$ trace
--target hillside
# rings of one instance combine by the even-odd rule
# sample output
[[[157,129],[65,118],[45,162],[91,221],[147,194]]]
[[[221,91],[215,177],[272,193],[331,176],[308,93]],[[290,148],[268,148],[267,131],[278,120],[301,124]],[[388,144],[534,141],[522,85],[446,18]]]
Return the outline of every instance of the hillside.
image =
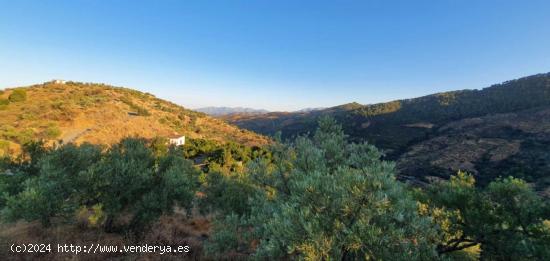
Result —
[[[165,137],[180,134],[192,138],[202,138],[219,142],[233,141],[249,145],[259,145],[268,143],[268,139],[260,135],[247,131],[210,117],[205,114],[186,109],[170,102],[157,98],[150,94],[129,89],[100,84],[69,82],[52,82],[27,87],[6,89],[0,93],[0,149],[4,152],[11,150],[18,150],[18,146],[33,139],[44,139],[52,143],[61,140],[65,143],[70,142],[80,143],[87,142],[98,144],[111,144],[126,136],[136,136],[150,138],[157,136]],[[17,93],[23,93],[25,97],[18,98]]]
[[[538,108],[512,113],[493,114],[487,116],[470,118],[456,121],[446,124],[434,131],[429,138],[407,148],[406,152],[399,156],[397,166],[401,178],[418,182],[428,182],[435,178],[446,178],[460,170],[468,171],[476,176],[479,183],[484,185],[500,176],[506,177],[510,175],[524,179],[534,185],[536,190],[542,192],[546,197],[550,197],[550,105]]]
[[[355,102],[321,110],[291,113],[287,112],[274,112],[261,115],[235,115],[224,118],[229,122],[238,126],[260,133],[268,135],[281,131],[283,137],[289,137],[310,132],[316,128],[316,119],[322,115],[330,115],[336,118],[343,125],[346,132],[352,139],[359,140],[365,139],[387,150],[392,154],[399,154],[410,144],[423,139],[439,127],[452,121],[489,114],[514,112],[546,105],[550,105],[550,73],[546,73],[509,81],[479,90],[464,90],[439,93],[422,97],[369,105],[362,105]]]
[[[275,112],[262,115],[235,115],[225,118],[229,123],[269,136],[280,130],[284,139],[315,130],[317,118],[322,115],[330,115],[336,118],[343,126],[346,133],[355,141],[366,140],[385,150],[388,158],[399,161],[401,170],[408,176],[429,176],[442,169],[449,170],[440,172],[439,176],[445,176],[459,169],[466,169],[483,176],[496,177],[505,168],[511,172],[537,165],[539,169],[535,172],[525,169],[523,172],[534,177],[550,176],[550,164],[541,162],[536,159],[547,157],[547,133],[550,126],[540,125],[548,119],[547,109],[550,104],[550,73],[546,73],[509,81],[479,90],[465,90],[439,93],[422,97],[369,105],[351,103],[322,110],[302,113]],[[479,124],[465,124],[465,122],[476,122],[481,120]],[[476,148],[480,148],[480,153],[472,153]],[[516,149],[509,152],[510,145]],[[463,155],[458,157],[449,155]],[[452,161],[448,157],[455,157]]]

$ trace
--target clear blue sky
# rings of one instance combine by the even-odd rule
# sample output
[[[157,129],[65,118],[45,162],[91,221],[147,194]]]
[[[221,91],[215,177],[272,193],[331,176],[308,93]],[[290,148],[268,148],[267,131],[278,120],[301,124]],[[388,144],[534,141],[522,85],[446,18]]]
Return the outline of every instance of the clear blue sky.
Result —
[[[441,91],[470,88],[479,88],[510,79],[550,71],[550,1],[523,0],[475,1],[294,1],[160,1],[84,0],[62,1],[0,1],[0,88],[33,84],[57,78],[76,81],[101,82],[138,89],[192,108],[204,106],[242,106],[275,110],[292,110],[308,107],[331,106],[349,102],[372,103],[419,96]]]

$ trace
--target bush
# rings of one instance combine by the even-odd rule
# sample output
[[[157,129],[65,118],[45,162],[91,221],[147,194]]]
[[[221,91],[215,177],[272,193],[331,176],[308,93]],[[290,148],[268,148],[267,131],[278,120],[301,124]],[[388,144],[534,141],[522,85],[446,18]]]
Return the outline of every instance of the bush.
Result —
[[[339,125],[329,118],[323,118],[313,139],[301,137],[290,145],[276,145],[272,150],[273,162],[257,161],[250,166],[250,176],[257,190],[249,201],[250,213],[244,215],[230,214],[217,220],[215,229],[207,248],[208,252],[221,257],[231,252],[244,253],[253,253],[256,258],[270,260],[278,259],[335,260],[371,259],[378,260],[430,260],[438,258],[434,243],[435,233],[429,218],[421,217],[417,212],[417,204],[401,184],[395,180],[393,164],[379,160],[382,154],[371,145],[348,143]]]
[[[7,99],[1,99],[0,97],[0,110],[5,110],[9,104],[9,100]]]
[[[45,133],[46,138],[50,139],[54,139],[60,136],[61,135],[61,131],[58,126],[54,123],[55,124],[49,124],[44,133]]]
[[[123,103],[127,104],[130,108],[132,110],[136,112],[138,116],[150,116],[150,112],[145,108],[135,104],[132,101],[128,96],[123,96],[119,98]]]
[[[27,94],[25,90],[21,89],[15,89],[17,90],[13,90],[11,94],[10,94],[8,98],[10,102],[21,102],[26,100],[27,96]]]
[[[135,110],[136,110],[138,115],[141,116],[149,116],[151,115],[149,111],[146,109],[142,107],[135,105],[131,108]]]
[[[1,140],[0,138],[0,156],[2,156],[6,154],[8,152],[9,148],[9,142],[5,140]]]
[[[11,137],[20,144],[24,144],[32,142],[35,136],[35,133],[33,129],[28,128],[21,131],[15,133],[15,134],[16,135]]]
[[[252,197],[256,190],[249,180],[242,176],[236,175],[225,175],[218,171],[211,171],[207,175],[206,173],[203,186],[201,190],[205,196],[200,198],[199,205],[203,213],[218,212],[225,215],[233,213],[240,215],[244,215],[250,213],[250,206],[247,201]]]
[[[97,204],[90,207],[85,206],[81,206],[78,210],[76,214],[76,220],[79,227],[84,228],[95,228],[100,227],[104,224],[105,218],[105,214],[103,208],[101,204]]]

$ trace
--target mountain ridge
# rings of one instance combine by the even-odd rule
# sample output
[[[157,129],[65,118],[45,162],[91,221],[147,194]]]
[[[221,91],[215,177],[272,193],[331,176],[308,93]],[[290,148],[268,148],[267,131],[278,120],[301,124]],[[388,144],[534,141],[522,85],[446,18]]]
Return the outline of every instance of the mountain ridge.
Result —
[[[550,156],[544,148],[550,147],[550,124],[548,124],[550,104],[550,73],[543,73],[497,84],[478,90],[462,90],[438,93],[411,99],[396,100],[384,103],[365,105],[350,103],[307,113],[279,113],[275,112],[261,115],[226,117],[227,121],[238,126],[266,135],[271,135],[280,131],[284,139],[311,133],[316,127],[318,118],[325,115],[332,116],[339,122],[350,139],[358,142],[367,141],[386,151],[386,159],[397,161],[400,177],[418,184],[427,182],[427,177],[446,178],[460,170],[466,170],[476,175],[481,184],[500,175],[511,175],[520,177],[534,183],[538,191],[550,197]]]
[[[237,114],[264,114],[269,112],[268,110],[262,109],[258,109],[243,107],[227,107],[223,106],[219,107],[215,106],[210,106],[206,107],[202,107],[193,110],[200,112],[213,116],[223,116]]]

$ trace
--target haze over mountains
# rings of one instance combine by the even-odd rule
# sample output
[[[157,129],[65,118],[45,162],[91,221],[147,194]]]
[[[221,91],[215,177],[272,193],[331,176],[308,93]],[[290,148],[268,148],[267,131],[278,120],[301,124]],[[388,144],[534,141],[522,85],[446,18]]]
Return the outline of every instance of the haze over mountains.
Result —
[[[239,107],[216,107],[213,106],[209,107],[204,107],[196,109],[194,110],[213,116],[222,116],[236,114],[264,114],[269,112],[268,110]]]
[[[221,117],[225,117],[235,115],[258,115],[263,114],[270,113],[270,111],[263,109],[259,109],[240,107],[219,107],[211,106],[209,107],[204,107],[195,109],[195,111],[201,112],[212,116]],[[325,109],[322,107],[317,107],[315,108],[306,108],[298,110],[292,112],[296,112],[300,113]]]

